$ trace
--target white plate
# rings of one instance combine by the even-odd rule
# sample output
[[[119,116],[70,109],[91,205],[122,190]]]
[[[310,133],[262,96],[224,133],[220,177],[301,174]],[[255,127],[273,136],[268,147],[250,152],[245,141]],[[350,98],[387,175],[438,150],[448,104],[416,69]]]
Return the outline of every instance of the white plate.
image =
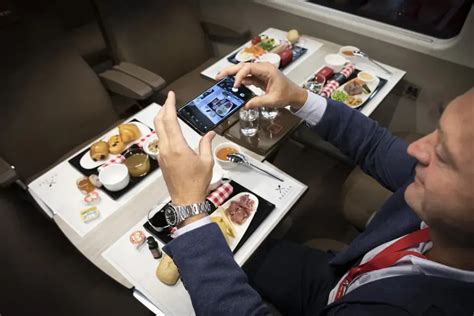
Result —
[[[118,156],[116,155],[109,154],[107,158],[103,160],[93,161],[88,150],[82,157],[80,161],[80,165],[85,169],[93,169],[100,166],[109,160]],[[145,125],[139,122],[127,122],[136,125],[139,129],[141,133],[140,138],[150,133],[151,129]],[[100,140],[104,140],[106,143],[110,137],[114,135],[119,135],[118,126],[107,133],[102,137],[94,142],[96,142]],[[135,143],[131,142],[127,144],[126,149]]]
[[[355,95],[352,97],[360,97],[363,101],[359,104],[361,105],[354,106],[350,105],[345,102],[344,103],[348,106],[352,108],[357,108],[363,105],[367,100],[374,92],[374,91],[377,87],[380,81],[381,80],[377,77],[374,78],[376,79],[369,83],[367,83],[368,88],[371,90],[371,93],[366,94],[366,93]],[[345,85],[346,85],[353,80],[358,78],[354,78],[336,89],[335,91],[342,91],[346,93],[347,95],[347,93],[344,89]]]
[[[252,45],[250,42],[250,45],[245,47],[238,52],[235,57],[236,60],[240,62],[246,62],[254,60],[258,57],[260,57],[249,53],[244,53],[244,49],[249,48],[254,45]],[[273,47],[279,46],[278,45],[282,42],[276,38],[273,38],[275,42],[275,43]],[[270,51],[265,51],[265,53],[268,53]],[[263,34],[259,36],[263,36],[265,34]]]
[[[242,192],[227,201],[222,205],[214,213],[210,215],[211,217],[220,216],[226,216],[229,223],[231,223],[235,231],[235,237],[231,239],[229,246],[232,251],[236,248],[249,226],[255,214],[258,207],[258,202],[259,204],[258,198],[254,195],[250,193],[246,192]],[[227,209],[232,201],[240,199],[242,195],[249,195],[249,197],[254,203],[253,209],[250,215],[243,224],[239,225],[231,221],[231,219],[226,215],[224,210]]]

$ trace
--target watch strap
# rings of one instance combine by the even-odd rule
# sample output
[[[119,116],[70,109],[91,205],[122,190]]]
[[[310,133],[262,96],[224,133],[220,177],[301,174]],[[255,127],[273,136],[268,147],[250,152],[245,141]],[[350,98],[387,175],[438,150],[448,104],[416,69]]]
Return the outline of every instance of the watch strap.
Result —
[[[199,203],[195,203],[187,205],[180,205],[172,204],[173,208],[176,210],[177,220],[177,226],[181,223],[186,219],[193,216],[204,213],[209,213],[211,210],[211,206],[209,202],[210,201],[205,200],[205,201]]]

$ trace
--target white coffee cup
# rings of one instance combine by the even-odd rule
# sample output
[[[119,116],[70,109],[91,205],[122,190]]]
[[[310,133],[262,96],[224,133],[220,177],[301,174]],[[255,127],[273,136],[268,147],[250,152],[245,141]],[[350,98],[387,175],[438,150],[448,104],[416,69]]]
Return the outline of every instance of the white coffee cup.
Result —
[[[129,184],[130,178],[127,167],[123,164],[112,164],[107,166],[101,170],[99,174],[99,178],[100,182],[104,185],[104,187],[110,191],[119,191],[125,188]]]

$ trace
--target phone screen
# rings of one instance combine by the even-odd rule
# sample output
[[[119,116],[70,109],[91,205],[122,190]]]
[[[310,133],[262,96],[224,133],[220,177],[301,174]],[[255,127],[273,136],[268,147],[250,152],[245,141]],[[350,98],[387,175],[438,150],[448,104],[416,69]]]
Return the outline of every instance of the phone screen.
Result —
[[[234,82],[234,78],[230,77],[226,77],[191,101],[189,102],[178,111],[178,115],[195,130],[202,135],[212,130],[236,111],[245,105],[246,102],[255,96],[249,89],[243,86],[237,89],[233,88]]]

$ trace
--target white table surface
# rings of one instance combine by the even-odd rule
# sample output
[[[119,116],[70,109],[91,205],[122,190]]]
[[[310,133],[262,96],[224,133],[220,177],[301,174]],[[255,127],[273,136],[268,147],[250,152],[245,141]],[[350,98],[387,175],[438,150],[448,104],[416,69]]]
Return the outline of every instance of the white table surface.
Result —
[[[160,261],[152,257],[146,246],[138,250],[129,242],[129,235],[136,230],[143,230],[148,237],[149,235],[141,226],[147,221],[145,216],[132,227],[109,248],[103,254],[104,258],[116,269],[127,278],[144,297],[166,315],[195,315],[190,298],[181,281],[173,286],[168,286],[160,282],[155,276],[155,271]],[[247,260],[284,216],[297,201],[307,188],[305,185],[285,174],[268,163],[263,163],[251,158],[252,162],[267,170],[272,172],[284,179],[283,183],[249,168],[241,167],[230,170],[227,175],[234,180],[267,200],[275,204],[275,208],[261,224],[235,255],[236,262],[241,265]],[[163,205],[170,199],[166,197],[159,206]],[[160,248],[164,245],[160,242]]]
[[[78,236],[83,237],[94,229],[110,216],[113,212],[129,202],[133,196],[139,195],[142,191],[160,178],[162,174],[159,168],[145,178],[135,187],[121,197],[116,200],[111,198],[100,189],[99,192],[101,199],[100,204],[96,206],[100,212],[100,217],[92,222],[84,223],[80,220],[79,212],[89,207],[82,202],[83,195],[77,188],[76,181],[82,174],[67,161],[76,155],[74,154],[50,170],[33,181],[28,186],[30,192],[38,202],[55,216],[58,216],[72,228]],[[136,119],[153,129],[153,119],[161,107],[156,104],[152,104],[135,115],[130,119]],[[197,148],[201,137],[188,126],[180,120],[181,128],[191,148]],[[214,143],[216,145],[226,140],[218,136]],[[258,159],[261,157],[247,151],[246,153]],[[89,147],[90,144],[82,148],[79,152]]]
[[[100,218],[87,224],[82,223],[79,218],[79,211],[87,207],[82,204],[82,195],[75,186],[76,180],[81,174],[67,162],[69,157],[29,184],[28,189],[45,213],[50,215],[65,235],[84,256],[115,280],[128,288],[133,288],[132,284],[108,262],[102,256],[102,252],[118,240],[121,236],[146,215],[147,211],[160,200],[169,196],[160,169],[151,174],[127,194],[115,201],[108,197],[105,193],[101,194],[102,200],[98,206],[101,213]],[[153,119],[162,107],[157,104],[152,104],[132,117],[151,127],[153,126]],[[193,148],[197,148],[201,136],[196,133],[184,123],[180,122],[183,133],[189,144]],[[264,157],[242,148],[242,152],[256,160],[261,161]],[[213,147],[227,140],[217,134],[213,141]]]
[[[300,86],[325,65],[324,58],[327,54],[338,53],[339,49],[346,44],[340,45],[326,40],[313,37],[302,34],[300,41],[296,44],[309,49],[299,60],[285,68],[282,72],[291,80]],[[392,75],[388,75],[372,64],[361,59],[356,59],[355,64],[358,69],[365,70],[371,70],[378,76],[382,78],[387,79],[387,83],[361,111],[365,116],[370,116],[400,80],[402,79],[406,72],[397,68],[379,62],[385,67],[392,72]],[[213,79],[220,70],[233,64],[228,61],[226,58],[245,47],[251,43],[247,42],[200,73],[204,76]],[[273,28],[269,28],[261,33],[280,39],[285,39],[287,32]]]

